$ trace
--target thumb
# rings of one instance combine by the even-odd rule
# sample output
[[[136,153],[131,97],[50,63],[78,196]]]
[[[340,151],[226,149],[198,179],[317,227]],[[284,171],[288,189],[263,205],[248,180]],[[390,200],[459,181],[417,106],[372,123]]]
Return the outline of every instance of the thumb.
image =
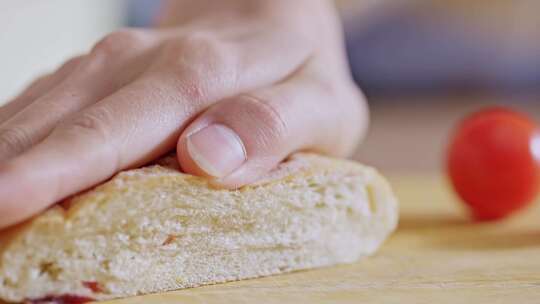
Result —
[[[358,92],[352,85],[339,90],[333,90],[312,79],[297,76],[275,86],[225,100],[215,104],[190,124],[179,139],[177,150],[179,162],[183,170],[188,173],[212,178],[214,184],[229,188],[236,188],[255,181],[269,171],[290,154],[295,151],[308,149],[331,155],[343,156],[349,154],[356,146],[359,139],[366,129],[367,120],[365,102]]]

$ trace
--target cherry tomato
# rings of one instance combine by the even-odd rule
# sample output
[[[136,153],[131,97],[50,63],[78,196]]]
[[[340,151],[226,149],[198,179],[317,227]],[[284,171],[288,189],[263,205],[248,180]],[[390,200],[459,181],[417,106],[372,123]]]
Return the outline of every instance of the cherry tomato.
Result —
[[[451,141],[448,152],[447,168],[453,187],[466,204],[471,208],[473,216],[479,220],[493,220],[502,218],[527,205],[533,201],[539,191],[540,181],[540,131],[532,120],[523,114],[501,107],[491,107],[473,114],[460,123]]]

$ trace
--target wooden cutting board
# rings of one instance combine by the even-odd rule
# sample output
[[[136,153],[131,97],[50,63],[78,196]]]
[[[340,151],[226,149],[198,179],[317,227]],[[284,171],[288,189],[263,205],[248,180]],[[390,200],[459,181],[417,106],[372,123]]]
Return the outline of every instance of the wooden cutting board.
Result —
[[[158,303],[379,303],[540,303],[540,203],[507,221],[496,223],[474,224],[468,220],[465,211],[453,196],[443,178],[430,176],[392,177],[392,183],[401,202],[401,218],[398,230],[375,256],[353,264],[230,283],[137,297],[107,302],[113,304]]]

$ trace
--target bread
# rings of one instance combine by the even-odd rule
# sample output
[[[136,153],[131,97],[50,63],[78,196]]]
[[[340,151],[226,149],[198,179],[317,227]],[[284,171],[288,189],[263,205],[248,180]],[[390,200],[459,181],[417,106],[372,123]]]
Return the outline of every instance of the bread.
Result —
[[[157,165],[121,172],[109,181],[50,209],[42,215],[0,234],[0,298],[6,301],[20,302],[31,299],[51,299],[68,295],[99,300],[151,293],[270,275],[311,268],[351,262],[375,252],[397,225],[397,202],[387,182],[373,169],[353,162],[328,158],[311,154],[296,154],[265,179],[237,190],[213,189],[205,179],[180,173],[173,164]]]

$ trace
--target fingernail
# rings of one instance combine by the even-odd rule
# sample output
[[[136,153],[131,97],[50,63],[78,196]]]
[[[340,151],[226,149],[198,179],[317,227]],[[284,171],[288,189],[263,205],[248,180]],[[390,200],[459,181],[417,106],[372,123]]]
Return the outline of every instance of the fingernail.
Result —
[[[218,178],[223,177],[228,175],[241,166],[246,160],[246,152],[243,144],[239,136],[231,129],[222,125],[215,124],[204,128],[188,136],[187,141],[187,150],[191,157],[198,166],[209,175]]]

